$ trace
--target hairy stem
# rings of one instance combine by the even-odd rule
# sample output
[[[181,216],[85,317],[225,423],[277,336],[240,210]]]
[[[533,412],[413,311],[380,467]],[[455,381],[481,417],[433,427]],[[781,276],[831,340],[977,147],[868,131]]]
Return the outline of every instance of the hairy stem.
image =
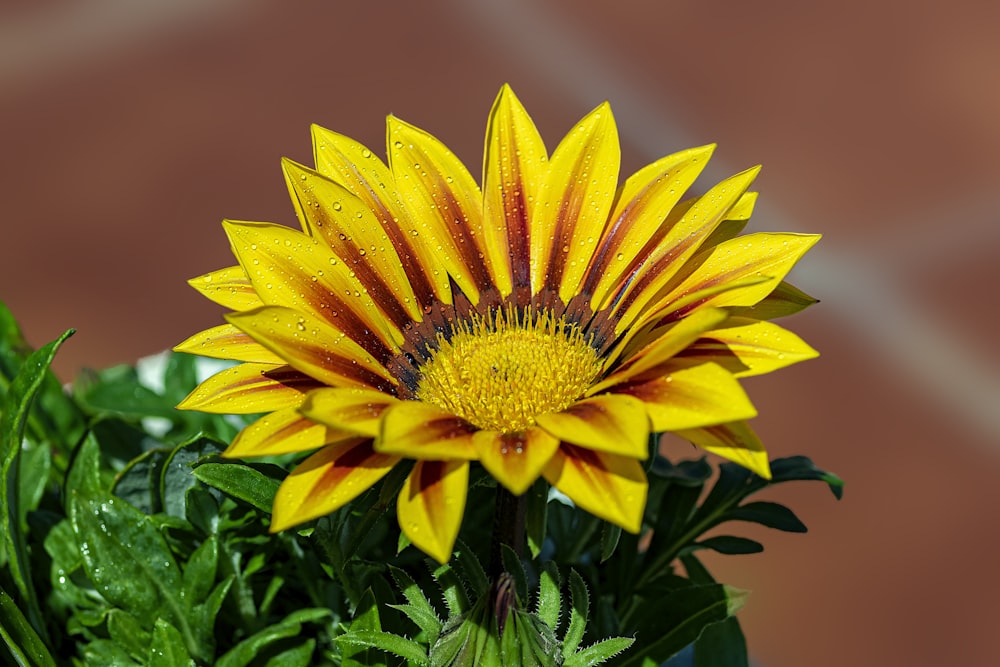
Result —
[[[525,542],[526,495],[515,496],[502,486],[498,486],[496,501],[490,559],[490,569],[489,573],[491,580],[496,581],[505,570],[502,557],[502,545],[508,545],[519,557],[523,554]]]

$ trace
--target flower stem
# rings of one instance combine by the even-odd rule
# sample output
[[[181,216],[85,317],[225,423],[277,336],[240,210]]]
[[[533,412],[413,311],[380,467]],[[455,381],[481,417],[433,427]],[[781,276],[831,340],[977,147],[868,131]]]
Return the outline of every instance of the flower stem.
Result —
[[[490,572],[491,580],[496,581],[505,570],[502,555],[502,545],[507,545],[520,557],[523,553],[525,545],[526,495],[515,496],[502,486],[498,486],[496,501],[491,549]]]

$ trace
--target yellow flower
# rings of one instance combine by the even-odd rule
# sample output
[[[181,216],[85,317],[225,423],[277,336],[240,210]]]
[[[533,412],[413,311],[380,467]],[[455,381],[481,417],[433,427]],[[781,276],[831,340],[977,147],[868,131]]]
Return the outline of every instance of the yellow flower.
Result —
[[[477,461],[513,494],[523,494],[540,475],[593,515],[638,533],[648,489],[643,467],[651,434],[668,431],[769,477],[765,448],[744,421],[757,413],[736,378],[771,371],[817,354],[798,337],[766,320],[801,309],[813,300],[781,280],[818,236],[768,233],[738,236],[753,209],[755,194],[748,191],[758,169],[737,173],[699,197],[681,200],[710,157],[713,147],[694,148],[665,157],[619,183],[620,148],[611,109],[603,103],[570,131],[550,157],[530,117],[506,85],[492,106],[486,136],[482,189],[450,150],[431,135],[390,115],[387,122],[388,165],[355,140],[314,126],[315,170],[285,159],[282,167],[303,231],[268,223],[224,222],[238,265],[193,279],[191,284],[210,299],[232,310],[226,324],[200,332],[174,349],[243,362],[204,381],[178,407],[220,413],[268,413],[239,433],[225,455],[243,457],[317,450],[290,473],[275,498],[271,528],[281,530],[334,511],[370,487],[404,458],[416,462],[398,499],[398,522],[413,544],[443,563],[450,557],[465,507],[470,462]]]

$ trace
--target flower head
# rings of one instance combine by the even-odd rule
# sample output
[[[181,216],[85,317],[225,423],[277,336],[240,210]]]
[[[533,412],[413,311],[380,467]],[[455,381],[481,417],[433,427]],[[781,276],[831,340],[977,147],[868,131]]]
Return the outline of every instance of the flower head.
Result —
[[[693,443],[769,477],[767,453],[745,421],[757,414],[737,378],[771,371],[817,354],[799,338],[767,320],[799,310],[813,301],[782,279],[818,236],[764,233],[739,236],[756,201],[749,189],[758,169],[738,173],[698,197],[683,197],[712,154],[713,146],[685,150],[650,164],[619,184],[620,145],[610,107],[604,103],[579,122],[549,156],[532,120],[506,85],[490,111],[481,188],[453,153],[431,135],[396,118],[387,119],[388,164],[348,137],[314,126],[315,169],[284,160],[284,173],[303,231],[268,223],[224,222],[238,265],[190,281],[203,295],[232,310],[226,324],[202,331],[175,349],[243,362],[202,382],[178,407],[220,413],[268,413],[239,433],[225,455],[243,457],[314,451],[287,476],[275,499],[271,530],[281,530],[334,511],[370,487],[404,458],[416,461],[397,502],[400,526],[414,544],[441,562],[449,558],[464,512],[470,463],[476,461],[514,494],[522,494],[540,475],[584,509],[631,532],[641,528],[647,485],[641,461],[649,456],[650,433],[675,432]]]

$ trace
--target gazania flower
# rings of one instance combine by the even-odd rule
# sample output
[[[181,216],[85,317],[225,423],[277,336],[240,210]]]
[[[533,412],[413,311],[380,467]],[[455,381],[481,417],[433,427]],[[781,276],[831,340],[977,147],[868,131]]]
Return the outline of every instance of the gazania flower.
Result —
[[[398,522],[412,543],[441,562],[448,560],[464,513],[470,464],[477,461],[514,495],[523,493],[541,476],[585,510],[635,533],[641,528],[647,485],[642,462],[649,454],[650,433],[669,432],[769,477],[765,448],[744,421],[757,413],[737,380],[816,356],[801,339],[766,320],[799,310],[813,300],[781,281],[818,236],[774,233],[738,236],[752,211],[756,195],[748,191],[758,169],[738,173],[698,197],[683,198],[713,152],[711,145],[668,155],[619,183],[620,148],[611,109],[604,103],[584,118],[549,155],[532,121],[510,89],[503,87],[489,116],[481,188],[455,155],[433,136],[392,116],[387,119],[388,165],[355,140],[314,126],[315,169],[284,160],[284,173],[303,231],[268,223],[227,221],[223,224],[239,264],[190,281],[203,295],[232,310],[226,324],[198,333],[175,349],[243,362],[204,381],[178,407],[220,413],[268,413],[238,434],[226,456],[246,457],[316,450],[291,472],[275,497],[271,530],[281,530],[334,511],[363,492],[404,459],[416,461],[398,499]]]

